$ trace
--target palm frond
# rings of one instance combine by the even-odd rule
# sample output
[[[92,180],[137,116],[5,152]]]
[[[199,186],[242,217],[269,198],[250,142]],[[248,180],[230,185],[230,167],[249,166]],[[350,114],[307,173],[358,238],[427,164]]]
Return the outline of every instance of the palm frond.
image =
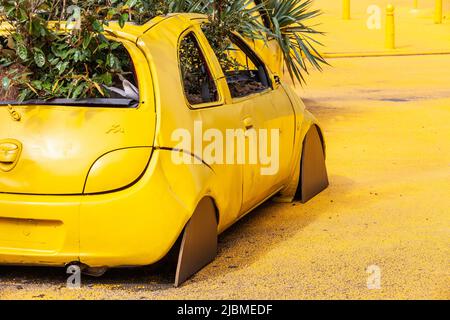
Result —
[[[297,80],[301,84],[305,82],[304,73],[308,73],[308,63],[317,69],[322,71],[322,65],[327,63],[315,47],[317,45],[323,45],[318,41],[312,37],[316,35],[323,35],[323,33],[305,24],[310,20],[320,15],[321,11],[312,9],[312,0],[267,0],[262,2],[264,9],[263,14],[268,24],[268,36],[274,38],[278,43],[281,49],[288,72],[293,81]]]

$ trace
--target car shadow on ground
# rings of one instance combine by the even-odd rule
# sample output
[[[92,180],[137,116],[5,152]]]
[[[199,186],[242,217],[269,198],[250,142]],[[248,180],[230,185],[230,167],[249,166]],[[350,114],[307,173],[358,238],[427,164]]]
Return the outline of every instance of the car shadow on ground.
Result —
[[[350,193],[354,185],[354,181],[344,176],[331,175],[329,188],[305,204],[296,201],[292,203],[276,203],[272,201],[266,202],[243,218],[223,233],[219,238],[219,252],[217,258],[201,272],[193,276],[189,282],[209,281],[213,278],[219,278],[227,274],[247,267],[255,263],[261,258],[282,242],[289,240],[315,221],[320,215],[331,213],[337,201],[342,200]]]

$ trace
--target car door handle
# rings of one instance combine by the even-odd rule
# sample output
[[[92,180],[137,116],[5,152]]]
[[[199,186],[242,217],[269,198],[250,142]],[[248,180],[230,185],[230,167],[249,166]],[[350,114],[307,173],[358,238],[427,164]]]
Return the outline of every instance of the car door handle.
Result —
[[[243,123],[246,130],[252,129],[254,127],[253,123],[253,119],[250,117],[248,117],[243,120]]]

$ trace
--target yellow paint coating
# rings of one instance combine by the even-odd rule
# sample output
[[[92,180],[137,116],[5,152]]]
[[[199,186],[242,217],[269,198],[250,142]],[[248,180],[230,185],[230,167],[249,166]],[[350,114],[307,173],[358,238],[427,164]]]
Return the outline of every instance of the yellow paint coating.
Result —
[[[105,192],[109,192],[113,190],[117,190],[130,185],[139,179],[141,175],[145,170],[151,156],[152,148],[148,147],[144,147],[140,148],[128,148],[112,151],[99,158],[92,166],[89,171],[83,193],[88,194],[92,194]]]
[[[413,54],[450,52],[450,41],[447,41],[450,30],[450,20],[444,18],[441,24],[433,24],[435,5],[435,1],[420,1],[420,10],[411,11],[412,4],[411,0],[364,0],[352,1],[352,19],[345,22],[342,18],[342,1],[330,0],[314,1],[313,8],[322,10],[324,14],[312,20],[309,24],[316,25],[318,30],[325,32],[325,36],[316,36],[315,39],[321,42],[324,46],[318,47],[319,51],[327,57],[335,57],[339,55],[363,55],[367,53],[374,54]],[[366,24],[370,16],[367,12],[368,6],[377,5],[382,13],[389,3],[395,6],[396,28],[395,32],[396,50],[385,48],[385,16],[381,13],[381,29],[369,29]],[[450,12],[450,6],[449,2],[443,2],[443,17],[448,17]]]
[[[316,114],[326,130],[329,169],[331,186],[328,190],[306,205],[267,203],[222,234],[218,259],[180,288],[174,289],[166,274],[156,274],[150,269],[117,269],[98,279],[83,278],[82,290],[66,290],[63,270],[1,267],[0,299],[288,299],[449,299],[449,245],[448,232],[450,224],[448,192],[450,177],[449,167],[450,151],[448,140],[450,133],[448,87],[450,79],[446,66],[450,64],[450,55],[356,58],[362,52],[383,55],[384,32],[375,33],[364,29],[365,10],[373,1],[355,1],[356,20],[348,21],[349,25],[335,23],[329,15],[324,17],[324,31],[331,31],[326,40],[329,52],[352,53],[353,59],[330,59],[331,67],[326,67],[324,73],[312,73],[306,88],[297,91],[305,100],[308,108]],[[397,11],[408,24],[398,30],[399,47],[410,46],[396,51],[409,53],[449,49],[448,43],[440,40],[448,35],[448,22],[438,26],[432,24],[433,10],[422,9],[426,16],[414,20],[406,14],[410,7],[410,0],[395,1]],[[373,264],[379,265],[382,272],[382,289],[368,291],[366,267]],[[68,220],[76,216],[77,208],[48,206],[44,210],[50,216],[63,213]],[[103,228],[104,219],[111,218],[110,214],[96,216],[94,208],[86,223],[95,223]],[[333,9],[340,2],[323,0],[323,5]],[[169,169],[168,181],[177,181],[176,172]],[[65,241],[69,247],[76,238],[69,238]],[[341,21],[340,7],[335,17]],[[93,239],[96,235],[93,229],[88,229]],[[111,217],[121,219],[120,211]],[[23,200],[33,202],[31,197]]]
[[[434,22],[436,24],[440,24],[442,23],[443,5],[443,4],[442,0],[435,0],[435,5]]]
[[[305,205],[267,202],[221,235],[218,258],[181,287],[173,288],[170,273],[147,268],[109,270],[102,278],[83,277],[81,290],[66,289],[64,269],[46,268],[1,267],[0,299],[312,299],[449,299],[449,238],[450,218],[448,193],[450,180],[449,162],[450,110],[449,87],[450,75],[444,65],[450,64],[450,56],[437,56],[382,57],[374,58],[334,59],[322,74],[313,72],[306,87],[297,91],[322,123],[327,137],[327,161],[330,177],[330,188]],[[374,264],[381,268],[381,290],[367,289],[367,267]]]
[[[386,42],[385,44],[386,48],[391,49],[395,49],[395,10],[393,5],[389,4],[386,8]]]
[[[317,123],[316,119],[309,113],[290,87],[275,83],[273,69],[280,69],[279,54],[271,55],[277,50],[273,43],[269,46],[250,42],[267,62],[271,88],[244,98],[233,99],[217,58],[200,28],[205,16],[193,14],[180,14],[157,18],[142,26],[129,25],[122,29],[112,23],[107,31],[109,37],[123,43],[131,55],[136,71],[140,94],[139,105],[135,108],[50,106],[46,105],[13,107],[21,116],[21,121],[12,121],[7,107],[0,108],[0,138],[14,138],[24,146],[14,171],[0,171],[0,264],[63,265],[77,261],[95,267],[139,266],[157,262],[166,254],[175,242],[200,201],[205,197],[212,197],[217,208],[219,219],[218,233],[222,232],[268,197],[279,191],[292,198],[292,184],[297,178],[292,175],[298,166],[302,142],[310,126]],[[226,136],[226,129],[245,129],[245,120],[250,118],[255,129],[280,129],[280,144],[279,171],[274,175],[260,176],[260,165],[196,164],[176,165],[172,159],[172,152],[176,152],[178,143],[171,138],[175,129],[185,129],[194,134],[195,124],[201,121],[204,130],[216,129]],[[194,34],[209,65],[211,74],[218,89],[218,102],[190,106],[185,97],[178,59],[178,49],[181,39],[189,33]],[[191,158],[203,158],[202,150],[194,149]]]
[[[350,0],[342,0],[343,2],[343,19],[346,20],[350,20],[351,14],[351,4]]]

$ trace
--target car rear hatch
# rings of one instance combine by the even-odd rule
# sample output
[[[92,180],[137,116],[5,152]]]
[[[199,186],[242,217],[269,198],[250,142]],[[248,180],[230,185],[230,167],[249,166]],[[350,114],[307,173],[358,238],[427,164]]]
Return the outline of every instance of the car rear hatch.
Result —
[[[40,194],[81,194],[90,168],[99,157],[111,151],[124,148],[147,146],[152,146],[154,131],[154,117],[151,112],[137,108],[85,106],[41,105],[28,105],[24,106],[0,106],[0,192],[7,193]]]
[[[139,101],[124,99],[55,100],[50,102],[29,101],[23,104],[0,101],[0,193],[63,195],[82,194],[87,176],[90,169],[97,159],[113,150],[138,147],[149,147],[153,145],[155,130],[155,109],[153,103],[154,99],[150,73],[146,59],[142,52],[132,42],[125,42],[135,67],[139,90]],[[123,166],[132,166],[132,163],[124,163]]]

